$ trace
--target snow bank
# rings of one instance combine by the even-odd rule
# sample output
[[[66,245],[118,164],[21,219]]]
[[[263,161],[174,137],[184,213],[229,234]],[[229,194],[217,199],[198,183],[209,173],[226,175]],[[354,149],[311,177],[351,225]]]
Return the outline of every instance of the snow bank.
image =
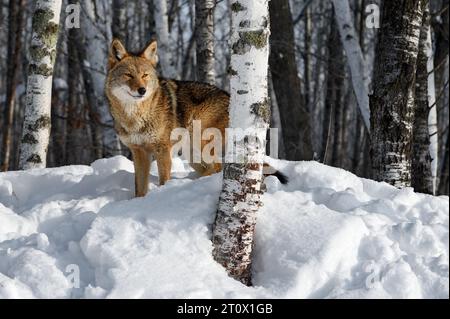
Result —
[[[281,185],[275,177],[266,178],[267,190],[257,224],[254,263],[254,287],[246,287],[228,277],[225,272],[211,257],[211,228],[221,184],[221,175],[197,179],[179,160],[175,161],[173,179],[163,187],[157,187],[156,167],[152,167],[150,192],[145,198],[133,199],[133,164],[122,156],[94,162],[91,166],[74,166],[0,174],[0,298],[396,298],[449,298],[449,222],[449,197],[434,197],[415,193],[410,189],[398,190],[386,184],[361,179],[346,171],[311,162],[296,163],[271,160],[272,164],[290,177],[289,185]]]

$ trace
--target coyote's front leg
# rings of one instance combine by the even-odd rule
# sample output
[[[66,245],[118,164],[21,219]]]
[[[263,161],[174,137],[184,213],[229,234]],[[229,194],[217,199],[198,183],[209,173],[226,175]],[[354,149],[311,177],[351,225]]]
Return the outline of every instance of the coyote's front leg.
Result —
[[[134,165],[135,171],[135,197],[142,197],[146,195],[148,191],[149,176],[150,164],[150,155],[145,149],[141,148],[133,148],[131,150],[133,158]]]
[[[169,143],[165,144],[163,144],[158,146],[156,150],[155,155],[158,166],[158,170],[160,185],[164,185],[170,178],[171,168],[172,163],[171,156],[171,147]]]

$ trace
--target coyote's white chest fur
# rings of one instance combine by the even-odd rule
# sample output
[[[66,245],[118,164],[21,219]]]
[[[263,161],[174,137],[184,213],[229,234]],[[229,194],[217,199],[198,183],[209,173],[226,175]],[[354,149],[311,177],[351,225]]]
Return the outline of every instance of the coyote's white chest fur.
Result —
[[[121,110],[131,119],[132,125],[127,125],[119,121],[118,125],[123,126],[124,132],[118,132],[118,135],[122,143],[128,146],[133,145],[139,145],[152,144],[157,142],[157,136],[154,126],[148,118],[145,122],[139,113],[139,109],[143,106],[141,105],[146,99],[137,100],[127,94],[127,92],[120,87],[112,90],[113,95],[120,101]]]

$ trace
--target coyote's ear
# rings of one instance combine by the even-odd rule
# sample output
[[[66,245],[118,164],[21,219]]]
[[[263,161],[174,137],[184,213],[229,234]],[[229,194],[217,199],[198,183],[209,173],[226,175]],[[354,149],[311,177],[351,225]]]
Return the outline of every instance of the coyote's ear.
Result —
[[[111,44],[108,61],[109,63],[109,68],[112,68],[116,63],[120,61],[128,55],[128,54],[124,46],[119,39],[114,39]]]
[[[153,41],[142,51],[141,56],[142,57],[143,57],[150,61],[155,68],[158,62],[157,45],[157,40]]]

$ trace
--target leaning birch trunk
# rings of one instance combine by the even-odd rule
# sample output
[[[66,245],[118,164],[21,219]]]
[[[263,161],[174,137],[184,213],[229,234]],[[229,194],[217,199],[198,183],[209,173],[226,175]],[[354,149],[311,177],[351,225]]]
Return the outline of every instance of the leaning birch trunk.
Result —
[[[428,81],[428,40],[428,34],[430,27],[430,20],[428,7],[424,11],[422,29],[420,35],[419,54],[418,52],[415,94],[415,103],[413,129],[413,141],[412,164],[412,185],[415,191],[420,193],[433,194],[433,179],[431,170],[430,139],[428,121],[429,116]]]
[[[195,0],[196,46],[197,72],[197,81],[207,83],[214,85],[215,83],[214,47],[214,16],[215,0]]]
[[[270,115],[267,84],[269,47],[268,42],[270,32],[268,10],[268,0],[233,0],[231,5],[232,19],[231,46],[232,50],[230,71],[231,75],[230,127],[245,130],[243,136],[235,137],[234,146],[235,150],[231,152],[228,148],[223,175],[223,186],[213,230],[214,259],[225,267],[229,275],[247,285],[251,285],[251,257],[257,212],[260,205],[260,197],[262,193],[262,165],[265,152],[265,141]],[[237,156],[237,160],[231,161],[229,155]]]
[[[439,162],[438,161],[439,157],[438,155],[439,147],[438,123],[437,112],[436,89],[435,81],[434,64],[434,57],[432,44],[431,27],[429,27],[427,34],[427,52],[428,62],[427,66],[428,80],[428,103],[430,107],[429,111],[428,122],[428,130],[430,137],[430,146],[429,150],[432,161],[431,164],[431,171],[433,182],[433,194],[436,195],[437,190],[438,178],[437,174]]]
[[[411,187],[411,152],[416,65],[419,45],[419,39],[422,22],[422,0],[397,0],[395,1],[385,1],[383,6],[382,25],[379,31],[379,38],[375,63],[374,86],[374,93],[370,96],[372,175],[377,181],[384,181],[398,187]]]
[[[350,69],[353,88],[364,123],[368,131],[370,131],[370,120],[369,97],[369,77],[366,71],[365,62],[361,47],[360,46],[358,36],[354,26],[353,17],[348,0],[332,0],[335,13],[335,17],[338,27],[342,43],[347,57],[347,61]]]
[[[59,23],[61,7],[61,0],[38,0],[35,5],[32,22],[32,33],[30,49],[29,48],[30,60],[28,70],[27,90],[26,95],[27,100],[23,126],[19,165],[20,169],[44,168],[46,165],[46,159],[49,141],[51,118],[51,105],[52,89],[53,69],[56,56],[56,48],[58,36]]]
[[[172,51],[173,49],[170,36],[169,29],[168,15],[167,0],[153,0],[154,8],[154,17],[157,37],[160,62],[162,68],[162,72],[165,77],[172,79],[177,79],[177,74],[176,63]]]
[[[101,151],[100,156],[107,157],[121,154],[121,147],[116,133],[113,127],[113,120],[108,107],[104,92],[104,87],[106,76],[106,71],[108,51],[112,36],[111,33],[111,24],[107,17],[109,4],[107,0],[89,0],[84,2],[82,17],[82,28],[84,39],[84,43],[79,45],[84,45],[86,54],[85,60],[81,62],[83,67],[88,73],[90,79],[89,84],[93,87],[86,89],[94,92],[94,101],[90,103],[91,110],[95,117],[93,120],[97,122],[95,125],[97,136],[102,145],[97,145]]]

